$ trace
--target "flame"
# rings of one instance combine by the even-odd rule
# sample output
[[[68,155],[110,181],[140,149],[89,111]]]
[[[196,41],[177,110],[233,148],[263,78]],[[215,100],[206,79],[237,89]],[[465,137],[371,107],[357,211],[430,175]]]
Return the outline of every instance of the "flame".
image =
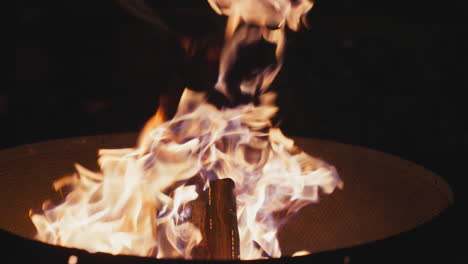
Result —
[[[166,112],[165,108],[167,108],[168,104],[168,97],[164,95],[160,95],[159,105],[155,114],[148,120],[140,133],[140,135],[138,139],[138,144],[139,148],[146,149],[148,149],[151,142],[145,139],[149,139],[148,135],[152,130],[161,124],[165,121],[166,121]]]
[[[292,257],[296,257],[309,255],[310,253],[309,251],[305,250],[300,250],[302,251],[298,251],[292,254]]]
[[[241,259],[260,258],[264,256],[279,257],[281,253],[276,236],[278,229],[287,217],[311,202],[317,202],[319,188],[325,193],[331,193],[341,182],[334,167],[299,150],[290,139],[284,136],[279,129],[271,126],[270,118],[276,113],[277,107],[271,104],[273,93],[263,94],[260,106],[248,104],[229,109],[219,110],[206,102],[203,94],[196,93],[187,89],[183,94],[176,114],[173,119],[160,124],[145,135],[144,141],[151,142],[149,149],[142,147],[112,150],[104,149],[99,151],[99,163],[101,172],[92,172],[76,164],[76,174],[54,181],[54,190],[71,189],[63,202],[56,207],[44,202],[43,213],[30,215],[38,231],[37,239],[53,244],[86,249],[91,252],[108,252],[114,254],[128,254],[161,258],[190,257],[190,251],[202,240],[200,232],[195,226],[185,220],[183,206],[198,197],[195,185],[181,185],[170,195],[166,190],[178,182],[182,182],[194,177],[201,177],[206,181],[216,179],[230,178],[235,181],[239,231],[241,239]]]
[[[243,80],[240,85],[240,91],[244,94],[252,96],[259,90],[262,94],[266,91],[278,73],[283,63],[283,56],[285,44],[285,25],[294,31],[297,31],[301,23],[305,24],[305,15],[313,6],[313,2],[306,0],[257,0],[253,1],[239,0],[208,0],[209,4],[218,14],[227,15],[228,19],[225,36],[226,40],[220,59],[220,72],[216,86],[217,90],[229,97],[226,80],[226,75],[236,60],[240,48],[247,45],[257,42],[263,39],[271,43],[276,45],[275,53],[276,59],[276,63],[265,68],[253,78]]]
[[[70,255],[68,260],[68,264],[77,264],[78,262],[78,257],[74,255]]]
[[[55,190],[66,193],[65,199],[57,206],[46,200],[40,213],[30,212],[30,217],[38,232],[36,238],[51,244],[85,249],[91,252],[103,252],[165,258],[191,258],[192,249],[203,241],[201,231],[188,220],[190,213],[184,206],[198,197],[197,186],[190,180],[197,178],[203,182],[203,188],[209,188],[209,180],[231,178],[235,184],[241,259],[253,259],[282,256],[277,236],[278,230],[290,216],[305,206],[319,201],[319,190],[329,195],[337,187],[342,187],[342,183],[334,167],[303,152],[277,128],[272,126],[271,119],[279,109],[274,105],[275,94],[266,90],[280,69],[285,39],[284,24],[296,31],[303,15],[313,6],[309,1],[248,1],[208,0],[215,11],[229,16],[226,32],[226,42],[220,60],[220,74],[216,88],[228,95],[226,91],[224,76],[236,58],[239,47],[263,39],[276,44],[276,55],[278,62],[256,75],[254,79],[244,81],[239,88],[243,93],[253,95],[260,89],[259,104],[248,103],[231,108],[219,109],[207,102],[206,95],[186,89],[182,95],[175,116],[170,120],[166,120],[165,107],[168,101],[163,97],[156,113],[146,124],[141,133],[136,147],[124,149],[99,149],[99,172],[92,172],[77,164],[75,174],[56,180],[53,185]]]

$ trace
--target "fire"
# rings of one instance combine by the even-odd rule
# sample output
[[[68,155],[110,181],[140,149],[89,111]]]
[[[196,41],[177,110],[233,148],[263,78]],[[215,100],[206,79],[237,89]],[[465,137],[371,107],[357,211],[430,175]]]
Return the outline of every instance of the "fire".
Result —
[[[243,94],[254,95],[258,88],[261,93],[265,92],[280,70],[283,62],[283,54],[285,43],[285,24],[292,30],[297,30],[302,22],[305,24],[304,15],[313,7],[313,3],[308,0],[257,0],[253,1],[239,0],[208,0],[212,8],[219,14],[227,15],[228,19],[226,30],[226,42],[223,49],[220,60],[220,72],[216,86],[216,89],[228,96],[226,84],[226,76],[236,59],[240,48],[259,41],[264,40],[276,45],[275,53],[277,62],[267,67],[253,77],[242,81],[240,85],[240,89]]]
[[[100,172],[92,172],[77,164],[75,174],[58,180],[53,184],[55,190],[67,193],[65,199],[58,206],[45,201],[41,213],[30,213],[31,219],[37,229],[37,239],[51,244],[85,249],[91,252],[107,252],[113,254],[125,254],[163,258],[192,258],[192,249],[202,241],[202,235],[199,229],[187,220],[190,212],[185,205],[199,197],[193,178],[203,182],[203,189],[209,188],[209,180],[231,178],[235,184],[241,259],[254,259],[281,256],[280,246],[276,236],[281,225],[293,214],[308,204],[318,202],[320,190],[327,194],[343,184],[334,167],[303,152],[277,128],[273,127],[271,119],[279,109],[274,105],[275,93],[265,91],[281,66],[281,58],[284,45],[284,24],[296,30],[302,15],[313,6],[307,1],[255,1],[208,1],[218,13],[230,15],[226,32],[227,40],[220,62],[220,75],[217,88],[225,92],[223,75],[235,59],[238,46],[263,38],[277,44],[277,64],[259,73],[255,79],[243,82],[240,88],[243,93],[254,94],[260,89],[259,104],[250,103],[231,108],[219,109],[207,102],[205,95],[186,89],[181,97],[176,114],[171,120],[166,120],[164,108],[160,106],[155,116],[149,120],[142,132],[137,147],[125,149],[103,149],[99,151]]]

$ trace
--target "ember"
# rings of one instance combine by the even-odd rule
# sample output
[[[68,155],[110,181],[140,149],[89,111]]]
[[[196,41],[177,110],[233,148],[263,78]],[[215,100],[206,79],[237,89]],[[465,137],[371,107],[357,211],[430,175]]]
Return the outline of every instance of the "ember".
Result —
[[[328,195],[343,184],[334,167],[299,150],[292,140],[284,136],[278,128],[273,127],[270,120],[278,110],[274,103],[275,95],[267,89],[281,68],[285,37],[285,25],[296,31],[302,17],[313,5],[307,1],[208,1],[217,13],[229,16],[226,32],[226,42],[220,58],[220,73],[216,89],[230,98],[225,76],[236,59],[240,47],[262,40],[276,44],[276,63],[242,80],[238,88],[242,94],[258,97],[258,104],[248,103],[225,109],[219,109],[207,102],[205,95],[186,89],[181,97],[176,115],[167,122],[162,106],[146,125],[135,148],[121,149],[100,149],[100,172],[92,172],[76,164],[76,174],[54,181],[54,188],[67,193],[64,201],[57,206],[45,201],[42,213],[30,213],[38,232],[37,239],[52,244],[85,249],[91,252],[103,252],[163,258],[228,258],[255,259],[282,256],[277,237],[279,228],[292,215],[308,204],[318,202],[320,190]],[[234,184],[235,201],[229,202],[213,198],[225,193],[230,196],[219,180],[231,179]],[[222,215],[227,212],[234,213],[237,223]],[[225,253],[225,246],[221,241],[228,241],[231,245],[229,253]],[[207,206],[202,197],[208,191]],[[208,255],[199,249],[207,246]],[[226,236],[227,240],[219,240],[216,236]]]

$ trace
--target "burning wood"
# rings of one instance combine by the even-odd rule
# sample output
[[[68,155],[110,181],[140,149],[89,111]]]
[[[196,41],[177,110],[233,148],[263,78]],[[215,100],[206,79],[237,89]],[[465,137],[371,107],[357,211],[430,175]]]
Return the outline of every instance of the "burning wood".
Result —
[[[237,223],[236,202],[234,191],[234,182],[230,179],[222,179],[220,180],[210,181],[210,185],[209,189],[201,194],[198,199],[191,203],[192,214],[190,221],[200,229],[203,238],[200,244],[192,250],[192,257],[196,259],[218,259],[225,260],[240,259],[239,236]]]

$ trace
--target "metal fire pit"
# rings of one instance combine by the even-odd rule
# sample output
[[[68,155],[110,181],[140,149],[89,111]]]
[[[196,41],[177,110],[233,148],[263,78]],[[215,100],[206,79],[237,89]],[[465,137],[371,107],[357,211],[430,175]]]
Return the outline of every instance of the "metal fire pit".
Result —
[[[404,238],[414,234],[430,232],[427,221],[438,215],[453,203],[453,197],[450,188],[440,177],[420,166],[391,155],[361,147],[310,138],[294,138],[296,142],[303,150],[336,166],[345,185],[343,190],[336,190],[332,195],[322,196],[320,203],[307,206],[296,215],[280,230],[279,237],[283,255],[287,256],[299,250],[309,250],[313,255],[295,258],[284,258],[273,260],[259,260],[259,262],[282,263],[317,261],[314,263],[346,263],[354,260],[375,245],[387,245],[394,246],[402,241],[394,238]],[[70,254],[78,255],[78,263],[180,263],[186,261],[178,260],[162,260],[129,256],[114,256],[100,253],[91,254],[81,250],[58,247],[34,241],[35,230],[28,216],[29,208],[39,208],[43,200],[58,196],[52,189],[51,184],[56,179],[73,172],[73,164],[76,162],[88,168],[97,169],[97,148],[121,148],[135,146],[137,134],[113,134],[63,139],[21,146],[0,151],[0,177],[2,181],[0,199],[2,214],[0,219],[1,237],[8,241],[13,250],[7,252],[13,257],[19,258],[24,257],[43,263],[67,263]],[[381,256],[383,260],[390,256]],[[198,260],[191,263],[203,263]]]

